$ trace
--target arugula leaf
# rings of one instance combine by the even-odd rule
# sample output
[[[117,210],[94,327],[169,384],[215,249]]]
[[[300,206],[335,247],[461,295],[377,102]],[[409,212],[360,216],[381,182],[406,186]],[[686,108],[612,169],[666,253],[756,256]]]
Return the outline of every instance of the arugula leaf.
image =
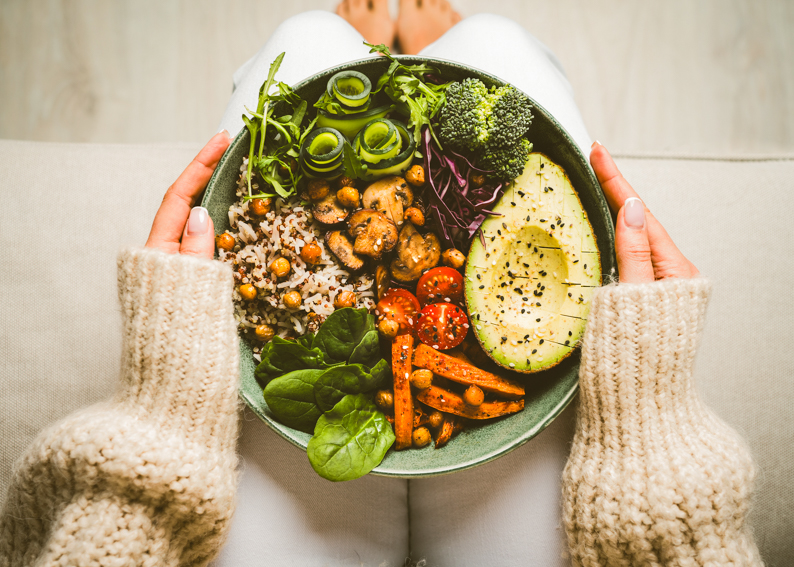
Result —
[[[316,403],[322,411],[329,411],[343,398],[349,394],[357,394],[370,392],[382,386],[385,377],[381,371],[373,375],[367,368],[359,364],[350,364],[341,366],[336,366],[324,371],[315,383],[314,390]]]
[[[345,175],[353,179],[362,179],[366,174],[368,169],[367,165],[362,162],[350,143],[345,139],[343,151],[343,162],[345,171]]]
[[[315,402],[314,388],[316,381],[326,371],[305,369],[291,372],[273,380],[264,388],[263,395],[270,410],[282,424],[311,434],[322,412]]]
[[[344,396],[333,408],[318,419],[314,430],[314,434],[308,444],[307,453],[311,466],[322,477],[332,481],[343,481],[356,479],[368,473],[381,462],[385,454],[396,438],[386,418],[364,394]]]
[[[374,317],[368,313],[366,309],[343,308],[335,311],[322,323],[314,339],[313,347],[322,351],[328,364],[332,364],[341,362],[346,363],[350,358],[352,354],[368,333],[376,329]]]

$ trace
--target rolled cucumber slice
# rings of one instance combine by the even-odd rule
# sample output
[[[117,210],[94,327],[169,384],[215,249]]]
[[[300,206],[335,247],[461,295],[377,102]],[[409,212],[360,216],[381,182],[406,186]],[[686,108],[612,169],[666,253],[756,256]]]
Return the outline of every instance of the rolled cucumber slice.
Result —
[[[323,110],[318,110],[318,114],[317,127],[323,127],[332,128],[339,131],[349,139],[353,139],[360,130],[372,119],[385,117],[388,112],[392,110],[392,105],[372,108],[360,113],[347,114],[337,115],[329,113]]]
[[[398,131],[394,125],[390,120],[383,118],[378,118],[367,123],[360,132],[359,139],[360,147],[358,151],[361,158],[369,164],[375,164],[385,159],[389,159],[399,154],[402,147],[402,139]]]
[[[342,164],[345,139],[342,133],[332,128],[318,128],[311,132],[302,145],[300,155],[300,159],[304,172],[308,175],[325,177],[339,168]]]
[[[367,175],[363,178],[367,181],[391,175],[400,175],[406,171],[411,167],[415,154],[416,148],[413,136],[408,130],[407,126],[403,123],[397,120],[389,119],[399,134],[402,142],[402,151],[397,155],[391,158],[382,160],[376,163],[371,163],[362,158],[367,167]],[[360,149],[360,145],[362,130],[356,137],[352,145],[357,152],[361,156]]]
[[[343,71],[332,76],[328,83],[327,88],[328,94],[335,98],[342,104],[348,107],[360,107],[367,103],[371,90],[371,83],[368,77],[361,73],[354,71]]]

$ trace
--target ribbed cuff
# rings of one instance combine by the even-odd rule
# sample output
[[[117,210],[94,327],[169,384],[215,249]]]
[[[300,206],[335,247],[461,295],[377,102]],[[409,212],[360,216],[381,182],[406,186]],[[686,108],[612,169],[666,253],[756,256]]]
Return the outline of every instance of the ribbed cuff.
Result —
[[[615,416],[637,411],[638,405],[653,401],[659,409],[677,403],[681,397],[691,393],[691,372],[703,325],[711,287],[707,279],[673,279],[644,284],[616,284],[599,289],[594,296],[583,343],[580,382],[584,403],[591,402],[589,409]]]
[[[229,266],[219,262],[147,249],[122,250],[118,258],[119,296],[123,318],[122,389],[118,397],[127,410],[143,419],[153,420],[165,428],[179,428],[196,441],[206,436],[209,446],[231,446],[236,435],[236,412],[239,365],[238,341],[232,306],[233,282]]]

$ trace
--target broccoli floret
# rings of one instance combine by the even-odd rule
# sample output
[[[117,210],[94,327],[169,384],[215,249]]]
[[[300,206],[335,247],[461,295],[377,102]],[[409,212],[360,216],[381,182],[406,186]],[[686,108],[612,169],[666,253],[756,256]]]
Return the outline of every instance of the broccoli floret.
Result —
[[[440,114],[440,134],[442,142],[453,149],[466,153],[479,162],[481,167],[492,170],[488,178],[506,181],[521,175],[531,145],[523,138],[532,121],[531,106],[528,98],[512,86],[494,87],[489,90],[479,79],[466,79],[448,86],[446,93],[446,102]]]
[[[512,180],[520,176],[523,172],[528,156],[532,149],[532,143],[522,137],[518,143],[510,146],[503,146],[487,147],[480,157],[478,162],[481,168],[492,171],[488,176],[492,179],[504,181]]]

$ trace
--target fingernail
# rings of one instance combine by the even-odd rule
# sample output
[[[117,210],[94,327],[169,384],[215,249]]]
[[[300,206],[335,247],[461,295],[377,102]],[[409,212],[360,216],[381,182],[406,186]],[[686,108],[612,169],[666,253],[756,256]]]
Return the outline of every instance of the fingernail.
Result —
[[[222,129],[217,133],[220,134],[224,134],[227,139],[230,138],[230,135],[227,129]]]
[[[203,207],[197,206],[192,209],[188,220],[187,233],[189,235],[198,235],[205,234],[209,227],[209,218],[207,209]]]
[[[638,229],[642,229],[645,224],[645,218],[644,205],[640,199],[635,197],[630,197],[624,203],[624,222],[629,228]]]
[[[603,145],[597,140],[595,140],[591,145],[591,149],[598,145]]]

